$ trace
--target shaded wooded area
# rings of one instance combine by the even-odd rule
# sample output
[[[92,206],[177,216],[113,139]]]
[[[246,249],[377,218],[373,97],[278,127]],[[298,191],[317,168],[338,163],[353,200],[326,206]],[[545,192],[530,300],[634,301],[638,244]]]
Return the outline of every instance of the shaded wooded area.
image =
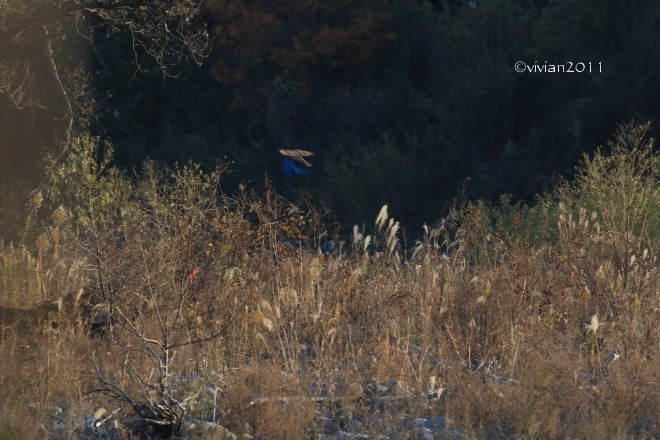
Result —
[[[189,20],[209,31],[209,46],[203,48],[204,63],[172,58],[165,76],[159,59],[133,27],[120,25],[129,15],[110,16],[101,9],[88,16],[84,33],[72,13],[51,29],[53,54],[74,106],[77,131],[89,130],[114,144],[116,162],[126,169],[139,166],[146,157],[169,164],[193,161],[212,169],[217,159],[231,160],[233,172],[223,183],[232,189],[242,181],[259,187],[267,174],[281,194],[295,201],[301,191],[326,204],[342,223],[362,222],[388,202],[394,215],[415,226],[438,217],[446,203],[457,195],[467,179],[467,196],[495,200],[506,193],[530,203],[544,187],[556,184],[559,176],[570,177],[579,159],[609,138],[619,123],[654,121],[659,110],[660,34],[660,1],[531,1],[485,0],[478,2],[400,0],[329,0],[313,3],[306,1],[212,0]],[[23,177],[39,180],[38,159],[64,137],[58,127],[67,125],[66,108],[50,75],[46,57],[40,47],[43,31],[37,25],[0,47],[3,63],[31,69],[37,105],[26,104],[18,111],[6,92],[0,98],[0,172],[5,183]],[[282,168],[281,148],[313,150],[317,179],[302,178],[286,181]],[[518,60],[530,64],[602,63],[602,73],[516,73],[513,66]],[[5,204],[22,188],[5,184],[2,197]],[[15,218],[15,213],[3,210],[3,219]]]
[[[659,438],[660,276],[660,158],[651,129],[657,107],[660,1],[518,1],[318,0],[0,0],[0,359],[0,438],[158,439],[207,437],[276,439],[395,438]],[[547,67],[572,62],[590,65],[590,73],[549,73]],[[516,62],[525,62],[536,70],[516,74]],[[534,194],[551,185],[555,189],[534,200]],[[448,206],[461,193],[472,199]],[[425,221],[424,233],[410,238]],[[351,230],[336,230],[334,220]]]

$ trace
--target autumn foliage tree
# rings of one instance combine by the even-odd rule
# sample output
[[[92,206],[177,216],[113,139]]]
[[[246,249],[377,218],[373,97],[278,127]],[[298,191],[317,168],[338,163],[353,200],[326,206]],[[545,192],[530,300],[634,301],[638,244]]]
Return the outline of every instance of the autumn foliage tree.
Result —
[[[379,59],[383,52],[396,38],[395,34],[384,29],[392,19],[392,9],[396,0],[326,0],[319,2],[311,2],[307,0],[280,0],[271,2],[259,0],[217,0],[210,6],[215,19],[216,44],[221,53],[213,68],[213,74],[219,82],[238,91],[254,85],[263,85],[265,74],[270,79],[293,79],[296,86],[307,91],[322,84],[326,87],[338,83],[353,83],[377,73]]]

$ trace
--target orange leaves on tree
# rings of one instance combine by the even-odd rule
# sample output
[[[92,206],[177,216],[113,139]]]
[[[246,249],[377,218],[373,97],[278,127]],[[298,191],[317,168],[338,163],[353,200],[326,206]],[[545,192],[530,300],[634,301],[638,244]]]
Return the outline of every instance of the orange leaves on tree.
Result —
[[[312,2],[308,0],[215,0],[212,9],[215,19],[216,44],[221,47],[221,58],[214,64],[212,73],[221,84],[240,88],[249,87],[251,82],[275,77],[281,74],[293,76],[297,83],[304,86],[316,81],[326,82],[330,80],[353,81],[365,72],[377,69],[379,52],[396,39],[396,34],[386,30],[386,26],[392,19],[394,0],[367,1],[363,0],[323,0]]]

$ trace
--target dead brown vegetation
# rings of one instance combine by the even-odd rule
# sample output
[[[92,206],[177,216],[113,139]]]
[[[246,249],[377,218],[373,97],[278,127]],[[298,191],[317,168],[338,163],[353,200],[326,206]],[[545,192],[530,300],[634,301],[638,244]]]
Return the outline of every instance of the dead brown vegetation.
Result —
[[[234,433],[270,438],[316,438],[324,432],[318,416],[329,410],[344,430],[354,429],[353,421],[361,417],[363,432],[392,434],[392,425],[378,424],[369,415],[376,404],[367,385],[394,381],[410,398],[388,401],[375,411],[390,421],[442,415],[452,418],[465,437],[586,438],[620,438],[649,431],[630,431],[636,420],[659,416],[658,319],[659,312],[657,159],[642,127],[622,127],[608,151],[586,160],[579,178],[530,208],[506,203],[495,209],[480,203],[459,205],[427,232],[406,259],[398,238],[398,224],[382,210],[373,228],[357,228],[333,251],[321,253],[322,222],[313,208],[296,208],[268,189],[260,195],[246,190],[231,197],[218,190],[222,169],[208,175],[191,166],[169,171],[147,164],[143,177],[128,179],[94,156],[94,139],[80,139],[54,178],[50,198],[63,206],[48,224],[31,224],[45,229],[34,248],[4,246],[0,252],[3,309],[11,319],[2,322],[35,321],[30,305],[59,300],[58,327],[35,322],[43,335],[37,345],[21,351],[17,341],[3,340],[0,385],[3,413],[12,430],[34,439],[47,434],[37,427],[54,417],[118,409],[115,435],[127,438],[177,435],[186,421],[210,416]],[[106,327],[102,338],[89,338],[89,323],[101,316]],[[428,387],[441,390],[439,400],[417,399]],[[616,348],[622,357],[608,366],[602,360]],[[76,433],[72,428],[50,436],[64,439]],[[18,299],[29,307],[19,312]]]

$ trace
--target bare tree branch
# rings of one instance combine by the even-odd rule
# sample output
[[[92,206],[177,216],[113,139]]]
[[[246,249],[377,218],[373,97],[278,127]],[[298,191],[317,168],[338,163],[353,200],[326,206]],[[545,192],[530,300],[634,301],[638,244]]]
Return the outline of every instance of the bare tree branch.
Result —
[[[108,35],[122,33],[132,38],[136,70],[157,70],[165,76],[179,76],[185,63],[201,63],[208,54],[210,38],[206,26],[201,18],[207,0],[16,0],[6,1],[0,0],[0,94],[5,94],[18,110],[39,103],[30,67],[46,62],[51,79],[40,87],[50,87],[56,103],[54,110],[60,113],[59,120],[63,121],[58,137],[55,164],[65,154],[78,128],[85,127],[88,121],[99,113],[98,103],[89,92],[83,66],[83,57],[60,57],[58,43],[71,41],[70,35],[79,34],[88,39],[91,47],[99,59],[107,75],[112,76],[111,71],[94,42],[101,34],[98,29],[106,30]],[[45,96],[49,96],[44,89],[38,91]],[[75,63],[74,74],[70,73]]]
[[[34,84],[34,77],[30,69],[28,61],[18,62],[6,62],[0,58],[0,93],[5,94],[12,102],[17,109],[21,109],[38,104],[39,100],[35,97]]]
[[[7,44],[35,25],[44,26],[65,21],[81,13],[95,20],[97,25],[105,25],[118,30],[128,31],[133,35],[135,46],[140,47],[155,61],[158,67],[166,73],[166,67],[188,59],[200,64],[208,52],[208,31],[204,25],[195,21],[203,6],[203,0],[125,0],[121,1],[101,0],[82,1],[26,0],[26,4],[19,8],[5,7],[5,18],[0,28],[0,49]]]
[[[69,97],[63,85],[59,74],[57,65],[54,60],[51,42],[50,38],[47,38],[45,45],[45,52],[56,88],[64,105],[65,112],[65,116],[68,120],[66,129],[65,130],[65,140],[60,148],[60,154],[64,153],[70,142],[72,134],[74,118],[74,114]]]

